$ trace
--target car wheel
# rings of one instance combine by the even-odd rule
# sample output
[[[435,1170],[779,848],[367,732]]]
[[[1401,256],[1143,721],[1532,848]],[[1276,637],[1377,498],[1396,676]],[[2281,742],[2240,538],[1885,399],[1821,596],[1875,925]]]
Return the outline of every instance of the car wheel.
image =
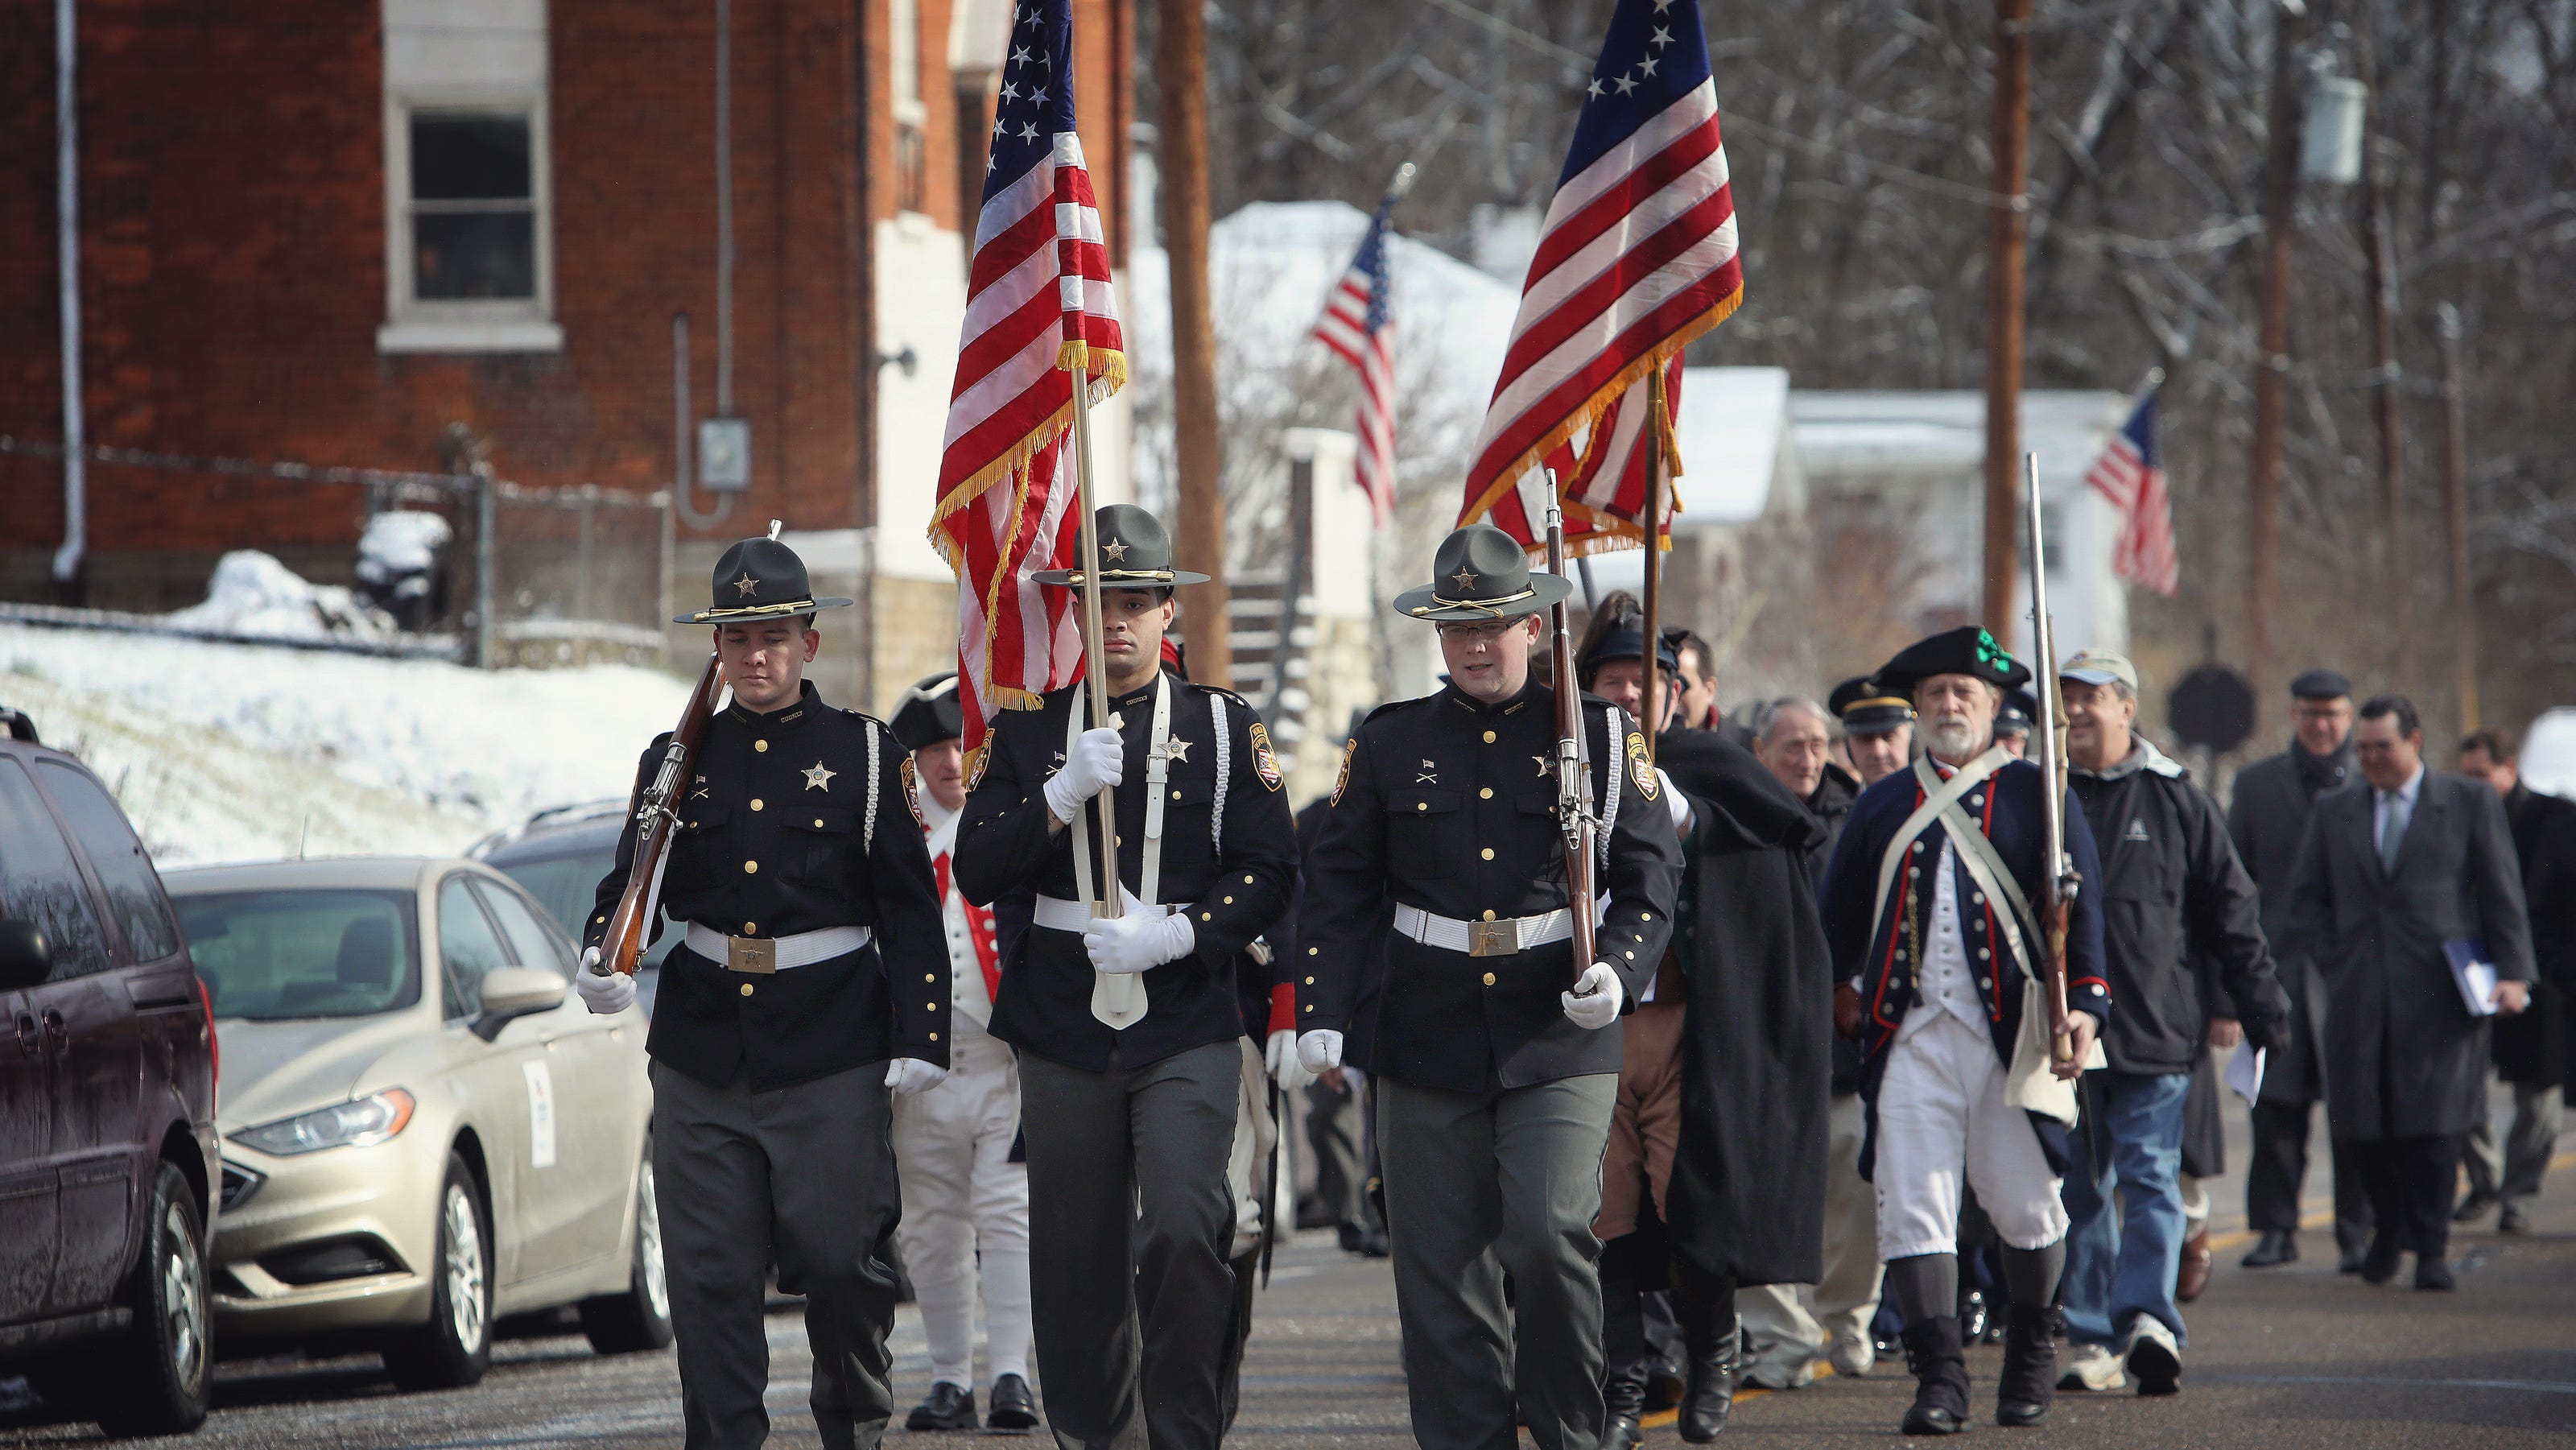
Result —
[[[192,1190],[177,1166],[164,1162],[156,1168],[149,1205],[149,1228],[141,1254],[119,1299],[132,1313],[132,1323],[97,1351],[81,1354],[99,1425],[112,1436],[168,1435],[196,1430],[207,1417],[211,1375],[209,1323],[210,1293],[204,1257],[205,1234]]]
[[[386,1348],[384,1360],[396,1384],[406,1390],[457,1388],[477,1383],[489,1365],[492,1282],[489,1223],[473,1172],[461,1156],[451,1155],[439,1199],[437,1246],[432,1268],[432,1303],[429,1323]]]
[[[582,1325],[595,1350],[605,1355],[660,1349],[671,1344],[673,1337],[667,1281],[665,1273],[653,1166],[649,1146],[637,1176],[637,1214],[629,1287],[624,1293],[585,1300],[579,1306]]]

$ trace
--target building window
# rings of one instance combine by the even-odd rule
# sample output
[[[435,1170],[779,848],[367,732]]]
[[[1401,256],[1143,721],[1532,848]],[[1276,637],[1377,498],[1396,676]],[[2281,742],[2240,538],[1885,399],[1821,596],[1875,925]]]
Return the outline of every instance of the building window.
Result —
[[[561,347],[561,332],[553,320],[548,170],[544,107],[539,102],[396,97],[388,107],[389,321],[379,332],[379,348],[388,351],[553,351]]]

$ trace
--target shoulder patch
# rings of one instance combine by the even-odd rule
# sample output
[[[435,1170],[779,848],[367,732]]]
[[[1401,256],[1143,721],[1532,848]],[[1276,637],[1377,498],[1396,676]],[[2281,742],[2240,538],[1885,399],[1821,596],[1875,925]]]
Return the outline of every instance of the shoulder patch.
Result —
[[[899,773],[904,798],[917,824],[926,830],[927,822],[919,800],[919,790],[916,765],[913,757],[907,753],[902,760]]]
[[[1346,743],[1345,751],[1336,781],[1327,805],[1336,806],[1345,793],[1349,779],[1352,760],[1356,750],[1357,738],[1355,736]]]
[[[1648,760],[1647,742],[1641,732],[1631,730],[1627,736],[1626,749],[1630,774],[1642,796],[1649,801],[1657,799],[1660,791],[1660,780]]]
[[[1266,727],[1262,722],[1256,720],[1250,725],[1249,738],[1252,746],[1256,772],[1267,789],[1275,793],[1283,788],[1283,780]],[[1231,697],[1231,692],[1222,692]]]

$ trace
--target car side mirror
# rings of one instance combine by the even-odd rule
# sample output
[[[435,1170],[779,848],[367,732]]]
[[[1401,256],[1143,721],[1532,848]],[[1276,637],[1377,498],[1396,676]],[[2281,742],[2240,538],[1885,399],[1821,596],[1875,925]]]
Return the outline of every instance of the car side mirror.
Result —
[[[486,1042],[493,1041],[508,1023],[522,1017],[553,1010],[562,1004],[569,987],[563,977],[551,970],[510,965],[490,971],[481,982],[481,1011],[470,1026],[476,1036]]]
[[[53,959],[50,944],[40,927],[35,922],[19,919],[0,919],[0,991],[40,985],[50,974]]]

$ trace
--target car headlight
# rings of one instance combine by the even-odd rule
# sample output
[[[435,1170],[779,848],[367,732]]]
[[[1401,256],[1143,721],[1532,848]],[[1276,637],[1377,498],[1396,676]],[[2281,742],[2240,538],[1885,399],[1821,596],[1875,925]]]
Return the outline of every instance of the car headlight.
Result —
[[[291,1156],[344,1146],[367,1146],[383,1142],[400,1133],[412,1117],[416,1103],[411,1093],[394,1087],[372,1095],[250,1128],[231,1135],[234,1141],[274,1156]]]

